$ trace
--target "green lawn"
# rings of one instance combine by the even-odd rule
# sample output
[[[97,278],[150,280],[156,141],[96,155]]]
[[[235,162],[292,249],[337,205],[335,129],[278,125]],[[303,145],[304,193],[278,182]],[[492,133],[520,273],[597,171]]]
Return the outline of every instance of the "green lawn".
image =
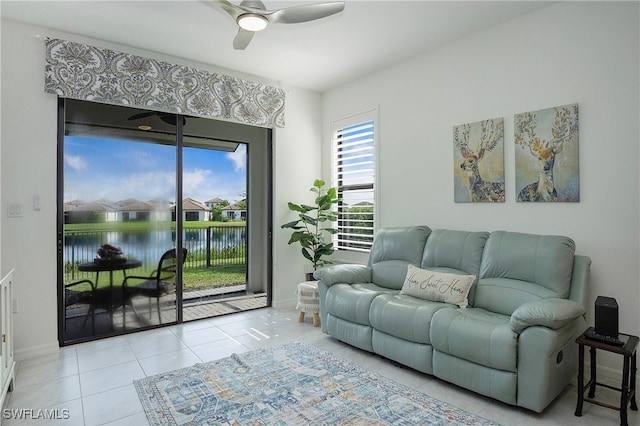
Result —
[[[191,268],[183,270],[183,285],[185,290],[189,290],[215,287],[219,287],[242,284],[246,284],[246,265],[227,265],[208,268],[204,267],[200,268]]]
[[[246,265],[226,265],[213,267],[188,268],[183,271],[183,284],[185,291],[210,288],[231,286],[246,283]],[[109,274],[105,272],[99,275],[98,288],[106,288],[110,286],[109,278]],[[135,272],[127,275],[143,276],[147,276],[153,272],[152,270],[147,271],[139,270]],[[117,271],[113,275],[114,285],[120,284],[122,277],[121,272]],[[76,290],[90,290],[89,284],[83,284],[73,288]],[[135,284],[132,279],[130,283]]]

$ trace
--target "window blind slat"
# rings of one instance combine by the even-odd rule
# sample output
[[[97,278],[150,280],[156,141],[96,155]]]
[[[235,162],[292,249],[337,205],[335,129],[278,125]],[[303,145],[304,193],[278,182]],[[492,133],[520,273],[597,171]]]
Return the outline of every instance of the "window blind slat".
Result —
[[[357,133],[359,134],[366,133],[367,129],[373,131],[374,126],[373,122],[368,122],[361,125],[359,125],[346,127],[335,131],[334,135],[340,136],[346,134],[350,134]]]

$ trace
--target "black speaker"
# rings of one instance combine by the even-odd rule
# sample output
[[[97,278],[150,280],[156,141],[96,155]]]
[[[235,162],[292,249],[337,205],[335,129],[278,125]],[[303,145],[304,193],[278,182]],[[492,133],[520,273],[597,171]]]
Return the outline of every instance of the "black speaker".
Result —
[[[598,296],[595,302],[595,332],[602,335],[618,338],[618,305],[616,300],[610,297]]]

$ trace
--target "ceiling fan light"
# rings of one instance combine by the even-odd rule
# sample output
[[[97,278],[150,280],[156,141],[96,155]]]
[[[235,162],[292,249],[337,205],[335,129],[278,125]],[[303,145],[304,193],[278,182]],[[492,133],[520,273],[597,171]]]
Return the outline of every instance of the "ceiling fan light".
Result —
[[[245,30],[255,32],[263,30],[267,27],[268,23],[267,18],[261,15],[257,14],[249,13],[240,15],[237,19],[237,22],[240,27]]]

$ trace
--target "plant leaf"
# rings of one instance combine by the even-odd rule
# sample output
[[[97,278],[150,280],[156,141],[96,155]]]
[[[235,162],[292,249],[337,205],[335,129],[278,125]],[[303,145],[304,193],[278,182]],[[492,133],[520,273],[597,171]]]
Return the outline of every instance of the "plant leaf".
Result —
[[[301,206],[291,202],[288,202],[288,208],[292,211],[302,212],[303,211]]]
[[[331,204],[331,200],[327,195],[323,195],[318,197],[317,197],[315,201],[318,206],[319,211],[320,210],[326,210],[330,208],[332,203]]]
[[[308,223],[314,225],[316,225],[318,221],[317,220],[317,219],[305,214],[300,214],[300,218],[301,218],[303,222]]]
[[[302,253],[305,258],[312,262],[314,262],[313,258],[311,256],[306,248],[302,248]]]
[[[304,234],[301,232],[297,231],[292,233],[288,242],[288,244],[293,244],[291,243],[299,242]]]
[[[281,229],[289,228],[298,229],[302,228],[296,225],[299,223],[299,219],[295,221],[289,222],[282,225],[281,224]]]
[[[329,243],[329,244],[322,245],[316,252],[317,254],[321,256],[324,255],[330,255],[332,254],[334,250],[333,247],[333,243]]]

